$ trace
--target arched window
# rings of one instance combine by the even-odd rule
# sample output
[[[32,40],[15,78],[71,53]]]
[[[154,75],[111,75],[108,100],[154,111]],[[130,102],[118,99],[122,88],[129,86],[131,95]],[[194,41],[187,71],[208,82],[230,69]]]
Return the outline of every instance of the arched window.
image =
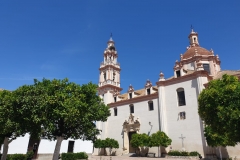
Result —
[[[132,104],[129,105],[130,111],[130,113],[134,113],[134,105]]]
[[[183,88],[179,88],[180,89],[177,89],[178,103],[179,106],[183,106],[186,105],[185,97],[185,93]]]
[[[150,111],[154,110],[153,101],[148,101],[148,105],[149,111]]]
[[[114,108],[114,116],[117,116],[117,108]]]

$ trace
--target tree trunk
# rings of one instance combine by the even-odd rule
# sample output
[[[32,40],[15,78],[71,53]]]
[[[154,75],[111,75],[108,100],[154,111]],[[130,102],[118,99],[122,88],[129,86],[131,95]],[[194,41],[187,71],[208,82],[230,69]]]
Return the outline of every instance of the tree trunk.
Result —
[[[112,148],[111,147],[109,149],[110,155],[111,157],[112,152]]]
[[[52,160],[58,160],[61,146],[61,144],[64,138],[62,136],[58,136],[57,139],[56,146],[55,147],[54,154]]]
[[[4,142],[3,151],[2,155],[1,160],[6,160],[9,146],[9,140],[8,142],[9,138],[7,137],[5,137]]]
[[[218,149],[219,147],[220,159],[221,160],[222,160],[222,158],[221,147],[219,145]]]

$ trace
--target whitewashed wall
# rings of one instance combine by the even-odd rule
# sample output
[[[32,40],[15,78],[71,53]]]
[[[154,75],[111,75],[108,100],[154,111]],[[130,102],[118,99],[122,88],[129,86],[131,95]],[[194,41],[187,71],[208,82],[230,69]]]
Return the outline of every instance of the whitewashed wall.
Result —
[[[153,101],[154,109],[155,110],[149,111],[148,102],[149,101],[145,101],[134,103],[130,103],[134,105],[134,115],[133,113],[135,120],[138,116],[139,117],[140,123],[140,129],[139,133],[144,133],[148,134],[149,131],[151,136],[152,132],[153,133],[157,132],[159,130],[158,111],[158,100],[156,99],[148,99]],[[118,153],[121,154],[123,146],[123,124],[125,120],[128,120],[130,113],[129,104],[125,104],[127,105],[117,106],[118,111],[117,116],[114,116],[114,110],[113,108],[109,109],[111,110],[111,115],[108,119],[107,123],[107,130],[106,137],[112,138],[116,139],[119,143],[119,148]],[[151,151],[155,151],[157,154],[156,148],[152,148]],[[152,128],[152,130],[149,124],[149,122],[151,122]]]
[[[91,141],[85,141],[79,140],[75,140],[74,149],[74,153],[79,152],[81,152],[92,153],[93,145]],[[41,140],[38,151],[38,153],[53,153],[55,148],[56,142],[57,141],[51,141],[43,139],[44,140]],[[64,140],[62,143],[60,153],[67,153],[68,145],[69,140],[72,140],[70,139],[68,140]]]
[[[164,104],[166,105],[167,123],[168,136],[172,139],[172,144],[171,146],[173,150],[181,150],[182,148],[182,140],[178,137],[181,137],[181,134],[185,137],[184,142],[184,148],[188,151],[197,151],[202,154],[203,154],[203,147],[205,142],[203,142],[202,128],[200,120],[198,113],[198,105],[197,101],[198,93],[198,86],[197,81],[198,80],[194,79],[193,80],[189,80],[184,82],[178,83],[171,85],[165,87],[165,100]],[[185,94],[186,105],[184,106],[178,106],[178,102],[177,91],[175,91],[179,88],[184,88]],[[180,120],[179,113],[181,112],[185,112],[186,114],[186,119],[184,120]]]
[[[27,151],[27,149],[29,141],[29,134],[27,134],[23,137],[20,137],[10,143],[9,146],[8,154],[12,154],[19,153],[25,154]],[[93,145],[91,141],[89,141],[75,140],[74,148],[74,152],[81,152],[92,153],[93,147]],[[39,146],[38,151],[38,153],[53,153],[55,148],[56,141],[51,141],[43,139],[42,139]],[[64,140],[62,143],[60,153],[66,153],[68,148],[68,141],[71,140],[71,139],[67,140]],[[3,145],[1,150],[2,152],[3,147]]]
[[[19,137],[11,142],[9,145],[8,155],[9,154],[21,153],[25,154],[27,151],[28,144],[29,140],[29,136],[30,138],[29,134],[27,134],[23,137]],[[3,151],[2,149],[1,151]]]

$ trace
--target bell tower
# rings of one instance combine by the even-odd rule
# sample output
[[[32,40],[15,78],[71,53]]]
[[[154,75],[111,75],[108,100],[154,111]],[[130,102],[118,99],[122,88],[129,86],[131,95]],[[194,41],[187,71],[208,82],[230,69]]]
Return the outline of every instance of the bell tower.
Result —
[[[189,38],[190,46],[190,47],[199,46],[198,37],[198,33],[196,32],[194,32],[193,27],[191,31],[191,32],[188,37]]]
[[[116,101],[117,99],[117,95],[119,95],[122,88],[120,88],[120,74],[121,68],[120,70],[120,65],[117,61],[117,59],[118,55],[115,47],[115,43],[112,38],[112,35],[111,35],[109,40],[107,43],[107,47],[104,52],[103,57],[104,58],[102,63],[100,65],[99,72],[100,70],[99,78],[99,82],[98,87],[99,85],[98,92],[99,96],[103,99],[105,104],[108,104]]]

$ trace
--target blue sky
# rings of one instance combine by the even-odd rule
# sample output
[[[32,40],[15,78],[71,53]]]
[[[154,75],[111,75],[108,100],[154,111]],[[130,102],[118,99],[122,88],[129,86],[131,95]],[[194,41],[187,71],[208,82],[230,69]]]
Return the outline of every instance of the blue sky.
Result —
[[[154,85],[158,79],[160,71],[164,73],[166,78],[172,76],[174,63],[186,49],[189,43],[187,38],[190,32],[190,26],[193,25],[195,31],[199,32],[199,41],[201,46],[207,49],[213,49],[216,54],[220,57],[222,71],[227,69],[234,70],[240,69],[239,65],[240,53],[240,0],[227,1],[219,0],[201,0],[196,1],[182,0],[140,0],[136,1],[124,0],[73,0],[69,1],[63,0],[0,0],[0,51],[1,59],[0,66],[1,70],[0,75],[0,88],[13,90],[24,84],[32,84],[34,78],[40,79],[45,78],[54,78],[61,79],[67,77],[69,80],[79,84],[87,83],[91,81],[98,84],[99,68],[100,62],[103,61],[103,52],[112,31],[119,58],[118,59],[122,68],[121,75],[121,85],[124,93],[128,88],[131,83],[135,89],[142,89],[149,78]]]

